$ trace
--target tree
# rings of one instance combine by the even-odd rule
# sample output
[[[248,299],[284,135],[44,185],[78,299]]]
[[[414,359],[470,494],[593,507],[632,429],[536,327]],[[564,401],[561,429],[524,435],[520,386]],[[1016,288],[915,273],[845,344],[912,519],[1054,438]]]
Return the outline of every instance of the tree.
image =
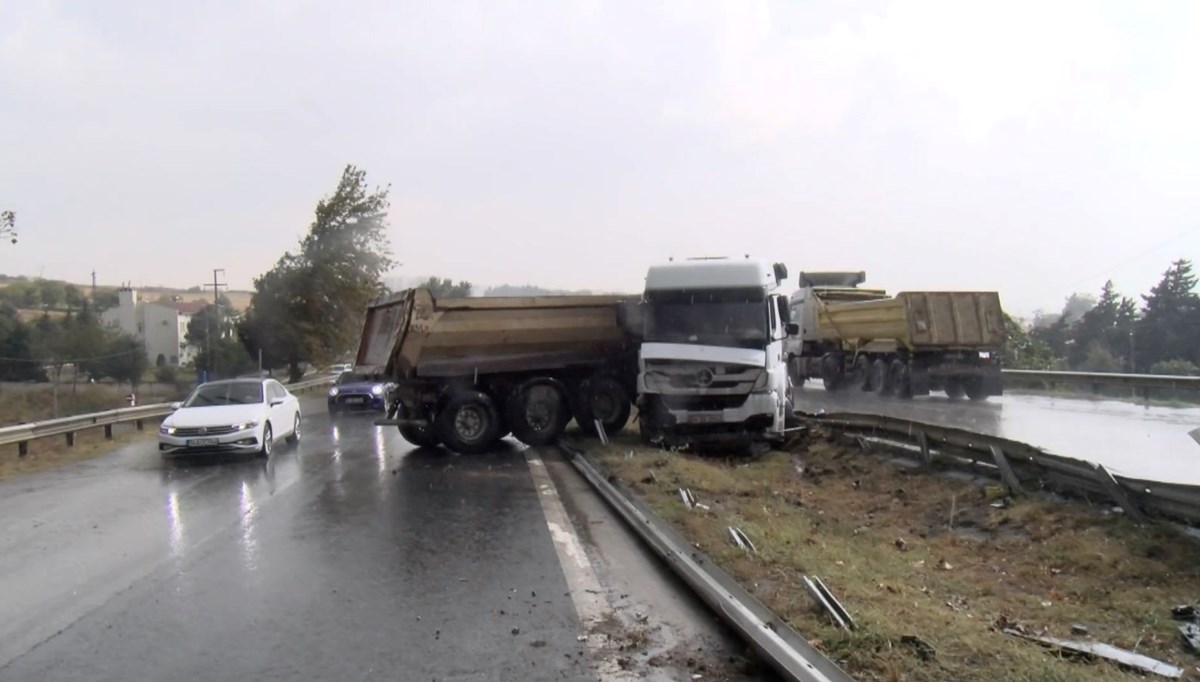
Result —
[[[467,281],[460,281],[456,284],[449,278],[441,279],[435,276],[431,276],[419,286],[429,289],[435,298],[462,298],[471,296],[472,284]]]
[[[251,354],[264,351],[264,366],[275,367],[286,364],[293,379],[298,376],[302,362],[329,362],[349,351],[357,339],[363,312],[370,299],[384,291],[381,278],[393,265],[387,234],[388,187],[369,190],[364,171],[347,165],[333,195],[318,202],[313,223],[295,253],[285,253],[272,270],[255,280],[255,292],[238,334]]]
[[[1072,324],[1079,320],[1086,312],[1094,307],[1097,303],[1097,299],[1090,294],[1078,293],[1073,293],[1066,299],[1062,313],[1068,325]]]
[[[1200,334],[1200,300],[1194,291],[1198,279],[1192,274],[1192,263],[1184,258],[1173,262],[1160,280],[1143,299],[1144,303],[1142,315],[1136,326],[1135,332],[1137,367],[1149,367],[1164,360],[1185,359],[1200,363],[1200,345],[1196,342]]]
[[[1015,369],[1049,370],[1055,368],[1056,363],[1054,354],[1048,345],[1032,336],[1018,323],[1005,312],[1004,316],[1005,340],[1002,352],[1002,362],[1005,367]]]
[[[1080,364],[1080,369],[1091,372],[1118,372],[1121,368],[1121,361],[1099,341],[1094,341],[1089,344],[1083,360]]]
[[[119,382],[128,382],[131,386],[132,392],[136,393],[149,364],[143,342],[138,338],[125,334],[119,334],[112,338],[108,348],[108,352],[102,362],[103,374]]]
[[[211,378],[233,378],[253,371],[256,367],[255,361],[250,357],[245,346],[236,339],[228,338],[213,338],[211,345],[211,356],[208,344],[202,345],[194,360],[194,364],[197,369],[206,371]]]
[[[1036,327],[1029,333],[1030,338],[1045,344],[1055,358],[1064,358],[1067,354],[1070,337],[1070,329],[1065,316],[1061,315],[1050,325]]]
[[[1177,359],[1157,362],[1148,369],[1150,374],[1160,375],[1183,376],[1195,376],[1200,375],[1200,368],[1195,364],[1189,361]]]
[[[1130,339],[1136,314],[1136,305],[1132,300],[1117,293],[1112,281],[1108,280],[1105,284],[1095,305],[1082,316],[1071,329],[1071,345],[1068,351],[1068,356],[1071,366],[1078,367],[1086,362],[1094,344],[1098,345],[1115,358],[1129,358]]]
[[[33,342],[30,328],[20,320],[16,313],[16,309],[10,306],[4,306],[0,311],[0,381],[44,381],[48,378],[33,354]]]
[[[232,313],[233,309],[229,300],[223,295],[218,298],[219,309],[212,304],[207,305],[192,316],[188,323],[185,336],[186,342],[199,348],[203,347],[209,339],[209,333],[213,339],[230,337],[233,329]]]
[[[155,382],[162,384],[174,384],[177,379],[177,367],[167,364],[156,366],[155,373]]]
[[[18,243],[18,237],[15,222],[15,212],[8,210],[0,212],[0,238],[9,238],[12,244]]]
[[[92,306],[97,313],[101,313],[105,311],[119,306],[119,297],[116,291],[110,290],[105,290],[101,291],[97,291],[95,296],[92,302]]]

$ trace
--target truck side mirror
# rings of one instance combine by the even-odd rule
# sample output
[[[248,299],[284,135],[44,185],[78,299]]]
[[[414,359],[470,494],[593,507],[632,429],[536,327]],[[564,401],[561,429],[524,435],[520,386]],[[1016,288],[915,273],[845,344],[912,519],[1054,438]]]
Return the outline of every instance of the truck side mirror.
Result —
[[[788,336],[797,336],[800,332],[800,328],[798,323],[787,323],[784,328]]]

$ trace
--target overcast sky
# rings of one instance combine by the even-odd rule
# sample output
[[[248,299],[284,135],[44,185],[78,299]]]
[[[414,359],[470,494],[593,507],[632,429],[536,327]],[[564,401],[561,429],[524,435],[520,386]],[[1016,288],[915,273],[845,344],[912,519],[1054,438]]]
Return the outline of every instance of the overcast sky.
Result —
[[[1146,292],[1173,258],[1200,254],[1200,2],[1175,2],[753,2],[555,0],[497,3],[272,0],[177,3],[158,0],[14,0],[0,4],[0,209],[16,210],[22,238],[17,246],[0,245],[0,272],[87,281],[94,267],[102,283],[197,285],[223,266],[233,287],[246,287],[307,229],[316,200],[332,190],[346,162],[363,167],[373,183],[392,185],[391,238],[404,275],[446,275],[479,283],[638,291],[647,264],[673,256],[747,254],[786,262],[791,270],[863,269],[874,286],[901,289],[996,289],[1015,313],[1058,308],[1070,291],[1095,291],[1109,277],[1127,294]]]

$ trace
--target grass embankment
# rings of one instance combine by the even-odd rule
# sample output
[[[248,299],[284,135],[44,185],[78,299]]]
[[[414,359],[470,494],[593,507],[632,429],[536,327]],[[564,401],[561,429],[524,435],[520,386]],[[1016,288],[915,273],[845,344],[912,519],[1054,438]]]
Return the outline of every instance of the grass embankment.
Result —
[[[27,456],[19,458],[16,444],[0,448],[0,480],[21,474],[54,468],[104,454],[116,445],[156,434],[157,422],[150,420],[145,423],[145,431],[137,431],[133,423],[114,425],[114,440],[105,440],[103,427],[76,432],[74,447],[67,447],[64,435],[29,441]],[[53,387],[47,384],[7,385],[0,389],[0,426],[8,426],[53,418]],[[128,389],[108,384],[79,384],[73,396],[70,385],[58,385],[59,416],[70,416],[124,407]],[[158,386],[158,394],[174,396],[179,391],[171,391],[169,386]],[[149,392],[142,392],[143,400],[148,396]]]
[[[1200,549],[1171,529],[1141,526],[1098,509],[1039,499],[1021,499],[1000,510],[991,506],[996,491],[927,472],[920,472],[816,438],[797,447],[795,453],[772,452],[755,460],[723,460],[644,449],[627,436],[596,452],[601,463],[772,609],[857,678],[862,680],[1039,681],[1131,680],[1134,676],[1107,662],[1068,660],[1038,645],[999,632],[996,623],[1016,623],[1030,631],[1073,640],[1072,625],[1086,625],[1090,637],[1183,666],[1196,678],[1197,658],[1183,650],[1170,607],[1195,601],[1200,593]],[[801,575],[819,575],[857,621],[857,631],[844,633],[816,608],[800,582]],[[757,546],[758,555],[748,555],[732,545],[726,532],[729,525],[740,527]],[[901,638],[914,634],[937,650],[929,660]],[[687,487],[707,509],[687,510],[676,491]]]

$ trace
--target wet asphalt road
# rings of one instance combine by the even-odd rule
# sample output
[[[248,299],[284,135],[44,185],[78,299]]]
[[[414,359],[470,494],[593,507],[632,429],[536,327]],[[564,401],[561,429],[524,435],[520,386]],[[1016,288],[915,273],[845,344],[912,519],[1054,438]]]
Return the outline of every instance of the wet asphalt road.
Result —
[[[305,440],[298,447],[281,447],[269,463],[258,459],[162,461],[152,440],[135,443],[110,455],[60,470],[0,482],[0,577],[0,680],[302,679],[523,680],[595,679],[578,636],[579,626],[523,454],[515,448],[486,457],[459,457],[439,451],[415,451],[391,429],[375,429],[367,418],[346,418],[332,424],[318,402],[306,402]]]
[[[1200,484],[1200,447],[1187,433],[1200,425],[1200,408],[1179,408],[1148,406],[1123,401],[1021,394],[1013,393],[979,402],[951,400],[940,394],[906,400],[891,399],[849,390],[830,393],[810,382],[796,393],[796,408],[805,412],[858,412],[879,414],[928,423],[957,427],[1028,443],[1056,454],[1097,462],[1121,474],[1153,480]]]

